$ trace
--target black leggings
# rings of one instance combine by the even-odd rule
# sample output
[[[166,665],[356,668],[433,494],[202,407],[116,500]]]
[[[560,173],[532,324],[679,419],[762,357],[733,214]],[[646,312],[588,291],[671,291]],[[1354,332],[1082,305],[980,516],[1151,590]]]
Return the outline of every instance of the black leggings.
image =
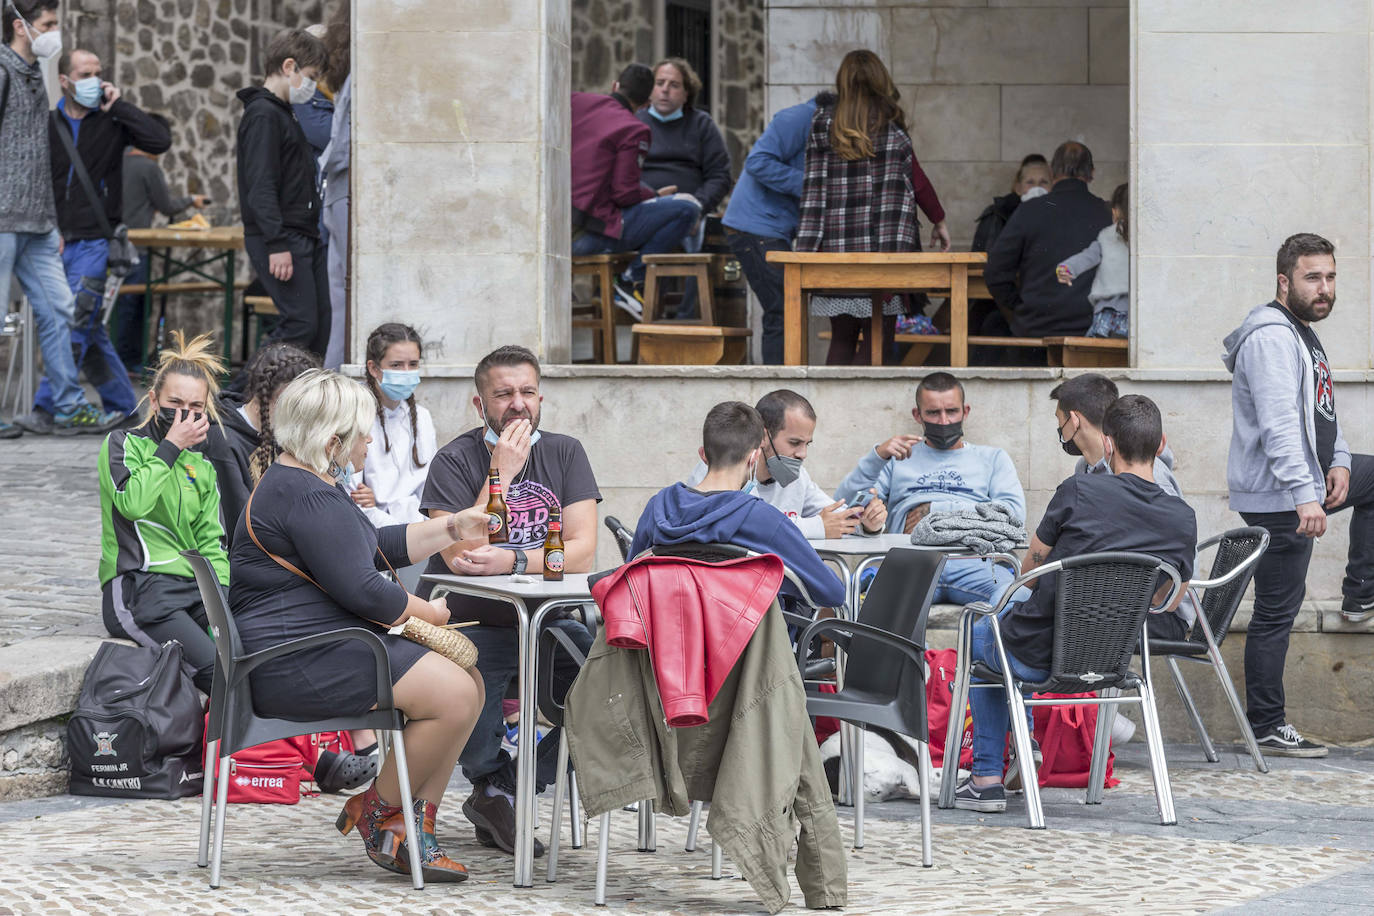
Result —
[[[826,365],[869,365],[871,360],[871,317],[860,318],[850,315],[837,315],[830,318],[832,335]],[[883,363],[887,362],[887,355],[891,347],[897,319],[897,315],[884,315],[882,320],[883,336],[882,345]],[[858,343],[862,335],[862,344]]]
[[[107,582],[102,589],[102,614],[107,631],[113,636],[130,639],[140,645],[155,648],[170,640],[175,640],[182,645],[184,663],[197,688],[206,694],[210,694],[215,658],[214,643],[207,630],[208,620],[195,580],[176,575],[130,571]]]

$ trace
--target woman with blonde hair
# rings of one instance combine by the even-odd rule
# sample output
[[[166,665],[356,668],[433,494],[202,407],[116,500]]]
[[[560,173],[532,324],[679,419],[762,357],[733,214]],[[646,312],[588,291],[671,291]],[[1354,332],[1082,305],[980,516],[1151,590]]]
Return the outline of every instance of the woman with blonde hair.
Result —
[[[99,457],[102,529],[100,572],[103,620],[109,633],[154,648],[173,638],[181,644],[184,660],[194,671],[194,683],[208,695],[214,669],[214,647],[194,573],[180,552],[193,548],[209,559],[223,583],[228,581],[229,570],[216,469],[202,451],[212,421],[218,422],[215,399],[223,366],[215,354],[212,335],[200,335],[187,344],[179,331],[172,334],[173,345],[161,352],[158,368],[145,398],[145,420],[137,429],[119,429],[107,435]]]
[[[917,204],[933,222],[932,243],[947,251],[951,245],[939,200],[914,155],[899,94],[884,63],[872,51],[858,50],[847,53],[836,75],[836,92],[819,95],[806,150],[806,164],[796,247],[798,251],[845,252],[889,252],[920,251]],[[811,312],[830,318],[832,337],[827,364],[845,364],[869,362],[868,330],[872,312],[871,298],[812,296]],[[902,311],[901,297],[892,296],[884,304],[884,351],[891,338],[897,315]]]
[[[380,631],[415,617],[437,625],[449,622],[448,606],[419,599],[382,574],[382,569],[419,562],[457,541],[485,537],[486,513],[476,508],[436,519],[375,529],[348,495],[347,486],[365,458],[376,407],[371,394],[360,384],[328,370],[311,369],[290,382],[276,400],[272,423],[281,454],[261,477],[238,524],[231,559],[230,602],[246,652],[253,652],[295,639],[358,625]],[[426,881],[462,881],[468,876],[465,867],[444,854],[435,837],[437,807],[483,703],[482,679],[415,643],[381,632],[389,657],[394,701],[408,719],[404,737],[416,815],[421,821],[423,875]],[[362,713],[376,705],[373,656],[366,648],[350,641],[303,650],[263,664],[250,675],[259,714],[307,720]],[[385,869],[407,874],[408,812],[402,812],[395,758],[390,756],[369,789],[349,799],[336,824],[344,834],[357,827],[369,858]]]

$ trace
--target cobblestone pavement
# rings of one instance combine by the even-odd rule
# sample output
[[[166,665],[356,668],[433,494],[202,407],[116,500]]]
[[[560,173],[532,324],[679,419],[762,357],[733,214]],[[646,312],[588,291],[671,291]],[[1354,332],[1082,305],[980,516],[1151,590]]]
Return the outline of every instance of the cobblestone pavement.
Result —
[[[26,434],[21,439],[0,441],[0,647],[38,636],[73,633],[103,635],[97,570],[100,552],[100,513],[97,466],[102,436],[55,437]]]
[[[907,800],[870,805],[864,850],[850,851],[850,913],[1199,913],[1231,908],[1238,913],[1353,911],[1374,906],[1374,812],[1363,789],[1374,776],[1374,753],[1341,752],[1328,761],[1280,762],[1271,776],[1259,776],[1249,793],[1223,790],[1250,782],[1238,754],[1206,766],[1193,748],[1170,748],[1180,823],[1175,828],[1158,826],[1142,749],[1137,743],[1122,750],[1116,771],[1123,781],[1098,808],[1083,807],[1079,791],[1046,790],[1047,831],[1029,833],[1019,799],[1005,815],[935,811],[935,868],[920,868],[917,803]],[[440,839],[474,874],[465,885],[435,885],[421,892],[366,862],[355,834],[344,839],[331,826],[341,802],[336,798],[305,799],[297,806],[232,807],[227,824],[223,887],[211,891],[205,871],[194,867],[199,800],[124,802],[66,797],[0,805],[0,913],[330,913],[346,909],[356,913],[592,914],[596,828],[590,825],[585,849],[570,850],[566,823],[557,884],[544,882],[544,859],[537,860],[536,887],[518,890],[510,886],[511,859],[476,846],[457,806],[467,788],[456,779],[439,820]],[[608,893],[610,911],[632,914],[761,913],[762,908],[745,881],[710,881],[710,850],[704,834],[696,852],[684,853],[686,820],[658,817],[658,853],[635,852],[635,815],[613,814]],[[851,812],[840,809],[844,836],[850,838]],[[792,911],[801,911],[801,892],[794,890]],[[540,811],[547,832],[547,801]]]

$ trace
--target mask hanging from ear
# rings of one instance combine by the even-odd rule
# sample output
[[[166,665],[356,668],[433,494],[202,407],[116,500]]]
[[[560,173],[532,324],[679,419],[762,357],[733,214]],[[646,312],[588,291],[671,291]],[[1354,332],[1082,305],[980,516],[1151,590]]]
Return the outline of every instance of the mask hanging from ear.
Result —
[[[499,435],[491,426],[485,413],[484,409],[479,407],[479,413],[483,426],[485,430],[484,441],[488,444],[494,447],[499,443]],[[540,431],[536,429],[531,436],[530,445],[532,446],[538,442],[541,437]]]
[[[766,466],[769,473],[780,487],[787,487],[798,479],[803,462],[798,458],[775,455],[766,459]]]

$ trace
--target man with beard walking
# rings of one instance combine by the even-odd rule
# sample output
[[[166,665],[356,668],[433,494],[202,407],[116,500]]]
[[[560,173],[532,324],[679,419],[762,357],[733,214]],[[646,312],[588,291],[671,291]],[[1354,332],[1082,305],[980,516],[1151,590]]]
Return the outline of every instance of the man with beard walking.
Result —
[[[1247,716],[1261,750],[1270,756],[1325,757],[1328,748],[1302,737],[1285,718],[1283,675],[1291,629],[1303,598],[1314,539],[1325,533],[1329,513],[1354,508],[1341,610],[1348,621],[1360,621],[1374,613],[1374,457],[1350,453],[1338,422],[1330,364],[1312,325],[1330,316],[1336,299],[1334,245],[1316,234],[1302,233],[1289,237],[1278,250],[1276,299],[1251,310],[1240,327],[1225,338],[1223,362],[1232,373],[1233,428],[1227,468],[1231,507],[1248,523],[1268,529],[1271,540],[1255,574],[1255,602],[1245,648]]]

